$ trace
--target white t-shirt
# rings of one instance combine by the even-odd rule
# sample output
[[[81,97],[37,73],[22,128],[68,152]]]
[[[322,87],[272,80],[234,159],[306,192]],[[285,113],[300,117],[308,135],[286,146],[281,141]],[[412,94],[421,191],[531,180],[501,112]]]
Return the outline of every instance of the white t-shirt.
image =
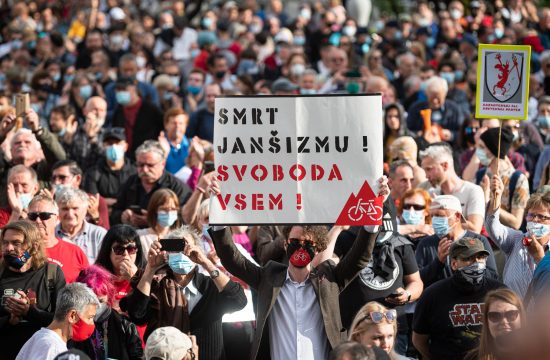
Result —
[[[472,214],[480,215],[483,219],[485,216],[485,199],[483,190],[480,186],[468,181],[464,181],[463,186],[457,191],[451,194],[459,199],[462,207],[463,216],[467,219],[469,215],[474,215]]]
[[[66,344],[56,332],[46,328],[42,328],[33,335],[24,345],[18,354],[15,360],[25,360],[29,359],[38,360],[53,360],[58,355],[68,350]]]

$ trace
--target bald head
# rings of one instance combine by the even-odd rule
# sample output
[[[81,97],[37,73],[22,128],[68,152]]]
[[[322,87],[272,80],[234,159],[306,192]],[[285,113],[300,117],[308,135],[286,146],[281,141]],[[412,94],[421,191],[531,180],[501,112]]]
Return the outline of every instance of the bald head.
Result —
[[[384,78],[377,76],[370,76],[367,81],[366,84],[366,92],[369,93],[373,93],[377,92],[384,93],[388,90],[389,85],[388,81]]]
[[[94,114],[97,119],[101,120],[101,119],[105,120],[107,113],[107,102],[102,98],[98,96],[95,96],[88,99],[83,110],[84,115],[87,116],[90,114]]]

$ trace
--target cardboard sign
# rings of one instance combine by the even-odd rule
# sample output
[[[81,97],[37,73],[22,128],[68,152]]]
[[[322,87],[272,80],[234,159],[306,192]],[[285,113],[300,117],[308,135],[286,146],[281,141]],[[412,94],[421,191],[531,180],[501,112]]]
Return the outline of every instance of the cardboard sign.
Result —
[[[494,45],[480,44],[478,50],[477,88],[476,97],[476,118],[518,119],[525,120],[528,116],[528,100],[530,68],[530,56],[531,50],[530,46],[508,45]]]
[[[210,199],[210,224],[328,224],[357,225],[380,224],[382,217],[382,199],[375,196],[378,190],[377,181],[383,174],[383,118],[381,94],[361,94],[363,95],[222,97],[216,99],[214,119],[215,123],[214,144],[217,176],[222,194]]]

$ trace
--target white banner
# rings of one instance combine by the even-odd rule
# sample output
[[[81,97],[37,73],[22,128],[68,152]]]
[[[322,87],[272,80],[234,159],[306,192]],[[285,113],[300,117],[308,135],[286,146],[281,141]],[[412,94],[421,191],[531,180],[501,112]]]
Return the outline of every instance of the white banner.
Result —
[[[377,94],[358,95],[301,96],[291,97],[264,96],[252,97],[222,97],[216,99],[214,142],[216,170],[222,194],[210,200],[210,224],[295,224],[334,223],[354,225],[380,223],[382,212],[381,199],[374,196],[378,189],[377,180],[383,173],[383,117],[381,95]]]

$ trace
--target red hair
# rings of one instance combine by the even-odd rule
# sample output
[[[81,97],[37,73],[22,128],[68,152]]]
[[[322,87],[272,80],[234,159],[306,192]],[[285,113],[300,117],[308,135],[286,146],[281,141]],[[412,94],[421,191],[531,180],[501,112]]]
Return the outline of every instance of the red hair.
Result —
[[[113,275],[101,266],[97,265],[91,265],[85,269],[81,271],[76,281],[82,283],[86,285],[99,297],[107,296],[107,302],[109,306],[112,306],[115,298],[116,291],[115,287],[113,283]]]

